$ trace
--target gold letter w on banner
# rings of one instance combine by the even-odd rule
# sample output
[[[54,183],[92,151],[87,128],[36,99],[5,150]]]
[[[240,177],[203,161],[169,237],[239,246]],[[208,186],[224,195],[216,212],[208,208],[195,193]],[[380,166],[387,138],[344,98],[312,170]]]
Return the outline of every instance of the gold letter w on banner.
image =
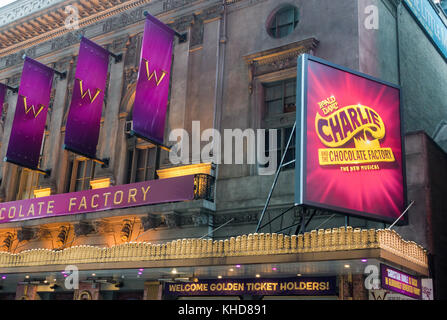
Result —
[[[88,90],[84,92],[83,87],[83,80],[78,79],[80,88],[80,92],[82,100],[87,94],[88,94],[90,102],[91,103],[95,102],[94,101],[97,97],[101,91],[100,89],[96,89],[96,92],[94,96],[92,97],[90,90],[91,89],[86,89]]]
[[[158,79],[155,69],[151,74],[149,68],[149,61],[143,58],[144,62],[145,62],[146,74],[147,80],[150,81],[154,76],[156,84],[158,87],[159,85],[164,78],[167,73],[168,72],[166,72],[162,70],[160,79]]]
[[[28,114],[32,109],[34,116],[35,119],[44,108],[45,106],[41,104],[38,105],[39,107],[38,111],[36,112],[34,105],[31,105],[28,109],[27,102],[27,98],[24,96],[22,96],[24,104],[25,112],[25,114]]]

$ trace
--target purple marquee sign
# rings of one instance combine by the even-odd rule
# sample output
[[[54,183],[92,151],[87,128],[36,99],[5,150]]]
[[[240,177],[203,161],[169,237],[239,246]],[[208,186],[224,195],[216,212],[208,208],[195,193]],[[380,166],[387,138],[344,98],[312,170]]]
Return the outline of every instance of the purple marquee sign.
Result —
[[[109,52],[105,49],[93,42],[82,37],[76,69],[75,80],[71,103],[67,120],[64,147],[69,150],[92,158],[96,158],[96,150],[98,142],[100,129],[100,123],[107,77],[109,61]]]
[[[421,288],[421,282],[420,278],[412,276],[403,272],[388,266],[381,264],[381,284],[382,288],[408,296],[417,299],[421,299],[422,295]]]
[[[26,56],[23,68],[18,97],[10,138],[7,151],[6,160],[15,164],[37,170],[40,154],[50,98],[54,72],[52,69]]]
[[[61,194],[38,198],[10,202],[0,203],[0,223],[4,223],[34,219],[70,215],[139,206],[153,204],[171,202],[192,200],[194,197],[194,175],[190,175],[166,179],[153,180],[137,183],[115,186],[107,188],[98,189]]]
[[[174,31],[158,20],[150,15],[147,15],[142,43],[140,67],[139,70],[133,112],[133,130],[134,134],[151,141],[159,145],[163,145],[165,122],[169,90],[170,74],[172,58],[172,48]]]
[[[233,279],[211,280],[199,280],[198,282],[182,283],[165,283],[163,292],[167,296],[218,296],[257,295],[261,296],[278,295],[319,296],[332,296],[337,295],[336,282],[336,276],[332,277],[307,277],[287,278],[265,279]]]

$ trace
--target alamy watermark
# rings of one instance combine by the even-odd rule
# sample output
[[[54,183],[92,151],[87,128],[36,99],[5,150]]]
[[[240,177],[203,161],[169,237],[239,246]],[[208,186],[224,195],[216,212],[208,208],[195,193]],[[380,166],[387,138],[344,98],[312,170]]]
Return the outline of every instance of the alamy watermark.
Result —
[[[79,28],[79,12],[77,7],[71,5],[67,5],[64,10],[66,14],[68,14],[64,22],[64,26],[69,30],[78,30]]]
[[[203,162],[212,162],[216,164],[258,164],[258,173],[261,175],[271,175],[275,173],[278,165],[277,153],[278,147],[278,130],[274,129],[267,130],[265,129],[223,129],[223,137],[221,132],[215,129],[206,129],[201,132],[199,121],[193,121],[192,126],[191,137],[186,129],[175,129],[170,132],[169,137],[169,142],[175,142],[169,154],[169,159],[172,164],[187,164]]]
[[[375,5],[370,5],[366,7],[364,12],[366,16],[365,20],[364,21],[364,27],[368,30],[379,30],[379,8]]]
[[[74,265],[67,265],[63,273],[65,278],[64,283],[65,289],[70,290],[75,290],[79,289],[79,269]]]
[[[368,265],[365,267],[364,274],[368,275],[366,276],[364,281],[364,285],[367,290],[380,289],[381,280],[380,279],[378,266],[374,265]]]

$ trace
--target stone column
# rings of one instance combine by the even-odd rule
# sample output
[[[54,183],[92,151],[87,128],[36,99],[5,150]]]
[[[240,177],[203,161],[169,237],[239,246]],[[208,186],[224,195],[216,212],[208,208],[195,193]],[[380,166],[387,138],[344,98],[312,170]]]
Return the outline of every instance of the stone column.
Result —
[[[160,282],[156,281],[150,281],[144,283],[144,295],[143,300],[161,300],[162,298],[162,285]]]
[[[102,139],[100,142],[98,156],[103,159],[106,158],[110,159],[108,168],[101,168],[99,165],[94,177],[106,177],[111,178],[111,184],[116,184],[115,164],[116,166],[115,155],[117,147],[117,139],[119,124],[119,117],[120,105],[122,98],[122,92],[124,76],[124,59],[117,63],[116,63],[114,58],[111,58],[110,66],[109,83],[107,91],[107,99],[104,120],[104,124],[101,135]],[[109,49],[109,50],[115,54],[122,54],[128,40],[127,36],[113,42]]]
[[[365,287],[364,282],[364,275],[362,274],[356,274],[352,276],[352,282],[353,300],[368,300],[368,292]]]
[[[7,149],[12,127],[16,106],[18,94],[8,90],[5,100],[7,104],[6,116],[3,125],[3,133],[1,146],[0,153],[0,179],[2,180],[0,190],[0,200],[5,201],[12,199],[12,193],[14,188],[11,187],[11,177],[15,175],[17,170],[14,165],[3,161],[3,160],[6,155]]]
[[[165,144],[169,146],[177,143],[173,141],[169,142],[169,133],[175,129],[184,129],[186,116],[187,104],[188,74],[190,65],[189,64],[190,53],[189,49],[190,45],[190,31],[188,33],[186,42],[180,43],[177,38],[174,39],[173,54],[173,58],[171,70],[171,87],[169,99],[169,104],[166,117],[167,117],[165,134]],[[192,22],[192,16],[184,18],[181,18],[174,22],[171,27],[181,33],[184,33],[188,31]],[[170,164],[169,159],[169,153],[161,150],[160,157],[160,165],[165,166]]]
[[[48,140],[46,141],[43,153],[43,158],[42,169],[51,169],[51,173],[50,177],[42,177],[40,180],[40,186],[43,188],[51,188],[51,193],[53,194],[57,192],[57,183],[64,183],[64,179],[59,179],[59,166],[64,164],[61,162],[63,152],[62,150],[61,129],[65,110],[69,108],[65,103],[71,103],[66,101],[67,97],[68,75],[64,80],[57,77],[53,86],[56,90],[55,91],[54,101],[51,109],[49,112],[50,120],[50,124],[48,128],[49,132]],[[70,64],[72,61],[72,57],[67,57],[56,63],[55,69],[58,70],[69,72]]]
[[[352,300],[352,291],[353,293],[352,286],[352,275],[340,275],[339,278],[339,299],[342,300]]]

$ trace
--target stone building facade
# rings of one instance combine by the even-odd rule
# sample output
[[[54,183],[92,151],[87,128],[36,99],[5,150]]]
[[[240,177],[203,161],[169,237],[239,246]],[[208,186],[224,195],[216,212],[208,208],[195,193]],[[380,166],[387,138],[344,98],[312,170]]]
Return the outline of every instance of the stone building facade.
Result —
[[[208,195],[189,202],[170,203],[0,224],[0,242],[12,235],[9,250],[14,253],[37,248],[52,249],[65,248],[67,244],[109,247],[131,241],[143,241],[160,244],[179,239],[204,237],[219,240],[254,233],[274,176],[259,174],[260,166],[256,164],[215,164],[200,155],[200,149],[191,147],[189,157],[192,165],[172,165],[166,151],[128,134],[135,92],[145,10],[187,37],[185,42],[175,38],[165,141],[170,146],[169,135],[174,129],[185,129],[193,139],[193,121],[200,121],[200,129],[280,129],[280,155],[296,116],[293,106],[270,113],[269,94],[278,95],[283,102],[295,97],[296,62],[299,55],[307,53],[401,86],[407,150],[420,149],[411,132],[424,131],[426,136],[434,138],[435,128],[447,118],[446,92],[447,82],[446,57],[439,52],[403,3],[397,0],[287,0],[144,0],[52,1],[20,0],[0,9],[0,82],[16,88],[19,84],[24,54],[68,75],[54,80],[40,164],[41,169],[51,169],[51,175],[46,177],[6,162],[0,162],[0,201],[7,202],[31,198],[41,189],[53,195],[88,189],[105,179],[110,186],[188,174],[206,175]],[[97,156],[110,161],[106,168],[62,149],[81,34],[117,54],[124,54],[121,62],[110,61]],[[447,204],[436,196],[440,203],[430,212],[434,219],[425,219],[432,200],[417,202],[409,213],[410,225],[398,228],[405,239],[415,241],[432,252],[442,246],[441,240],[433,242],[443,231],[430,231],[432,221],[446,222],[439,218]],[[384,228],[383,223],[318,211],[307,226],[307,230],[345,226],[356,228]],[[272,218],[294,204],[294,168],[288,168],[281,174],[268,211]],[[4,105],[0,133],[0,158],[5,158],[18,94],[9,91]],[[277,221],[262,232],[276,232],[298,221],[300,210],[293,210],[281,223]],[[407,175],[417,175],[422,160],[407,161]],[[436,165],[445,161],[445,142],[442,137],[435,141],[441,147]],[[370,8],[377,9],[378,28],[366,28],[365,23],[376,12]],[[59,246],[56,240],[63,226],[68,232],[66,243]],[[67,18],[76,13],[77,27],[66,28]],[[132,230],[125,240],[119,238],[127,222]],[[284,11],[292,15],[282,25],[277,15]],[[414,179],[408,177],[410,199]],[[447,21],[445,14],[437,6],[442,21]],[[295,228],[281,230],[293,236]],[[410,224],[420,219],[427,222],[423,224]],[[76,10],[66,10],[72,4]],[[441,271],[442,263],[435,268]]]

